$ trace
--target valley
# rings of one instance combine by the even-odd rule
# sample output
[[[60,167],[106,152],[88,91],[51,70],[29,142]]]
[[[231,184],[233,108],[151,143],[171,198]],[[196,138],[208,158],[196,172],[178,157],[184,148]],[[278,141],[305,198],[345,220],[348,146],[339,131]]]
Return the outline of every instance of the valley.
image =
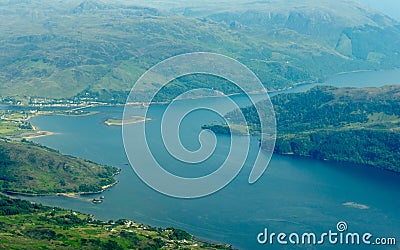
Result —
[[[13,249],[259,249],[283,249],[277,244],[269,246],[257,244],[257,234],[265,228],[287,232],[318,232],[334,229],[339,221],[348,223],[352,231],[364,232],[368,230],[376,236],[400,237],[400,229],[398,191],[400,187],[400,21],[354,0],[270,0],[266,1],[228,0],[214,1],[160,0],[75,0],[63,1],[41,0],[0,0],[0,182],[0,248]],[[159,83],[150,82],[137,91],[133,99],[127,99],[131,89],[142,74],[161,61],[179,55],[193,52],[217,53],[233,58],[253,71],[269,94],[274,110],[273,116],[262,101],[256,103],[262,113],[257,113],[245,93],[226,78],[199,73],[180,76],[169,82],[154,96],[153,102],[141,100]],[[135,171],[137,166],[154,167],[146,157],[149,151],[156,162],[163,164],[162,169],[181,178],[202,178],[217,172],[222,163],[235,169],[244,156],[242,168],[227,184],[213,194],[193,199],[178,199],[156,191]],[[187,152],[215,142],[214,150],[208,159],[194,163],[176,157],[165,144],[162,123],[166,109],[179,123],[179,143]],[[260,150],[271,151],[271,144],[261,140],[260,118],[275,119],[277,131],[273,157],[268,160],[268,167],[256,183],[248,182]],[[127,158],[126,138],[122,136],[123,126],[129,126],[130,148],[138,157]],[[202,88],[204,95],[183,95],[187,91]],[[208,105],[225,112],[221,114],[200,108]],[[237,104],[236,110],[230,109],[224,94]],[[266,99],[259,90],[253,94],[256,100]],[[200,136],[202,132],[214,133],[213,139]],[[247,124],[238,122],[240,112],[244,115]],[[231,152],[233,137],[239,146]],[[123,109],[128,107],[131,113],[126,117]],[[222,119],[234,122],[229,128]],[[177,117],[189,109],[184,117]]]

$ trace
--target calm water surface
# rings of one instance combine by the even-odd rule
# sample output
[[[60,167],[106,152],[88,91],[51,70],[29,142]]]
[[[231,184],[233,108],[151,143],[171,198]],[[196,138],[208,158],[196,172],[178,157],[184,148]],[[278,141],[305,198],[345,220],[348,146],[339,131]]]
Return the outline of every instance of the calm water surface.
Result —
[[[267,227],[270,232],[299,232],[325,232],[336,229],[336,224],[340,221],[345,221],[351,232],[371,232],[374,236],[396,237],[400,241],[400,175],[371,168],[343,164],[323,162],[295,157],[274,155],[269,167],[259,181],[250,186],[247,181],[258,146],[258,138],[252,138],[249,157],[243,169],[230,185],[216,193],[206,197],[189,200],[171,198],[155,192],[140,180],[129,165],[123,147],[120,127],[108,127],[103,124],[104,120],[111,117],[117,118],[122,116],[123,107],[96,107],[100,114],[84,117],[42,116],[33,118],[32,123],[44,130],[55,132],[55,135],[35,139],[34,141],[59,150],[63,153],[122,168],[121,174],[117,177],[119,184],[106,191],[104,203],[92,204],[89,199],[98,195],[83,196],[78,199],[62,197],[28,197],[28,199],[48,205],[69,208],[92,214],[103,220],[127,218],[140,222],[157,226],[172,226],[184,229],[201,238],[233,244],[234,247],[242,249],[293,249],[295,246],[259,245],[256,240],[257,234]],[[229,137],[218,134],[218,145],[215,153],[211,159],[196,167],[174,162],[160,145],[154,152],[158,159],[168,163],[168,170],[184,176],[196,176],[212,172],[225,157],[230,143]],[[346,75],[338,75],[327,82],[339,86],[372,86],[372,81],[381,84],[400,84],[400,70],[356,73]],[[194,149],[198,146],[197,138],[203,124],[220,121],[215,114],[205,111],[197,111],[183,121],[181,136],[186,147]],[[166,106],[159,105],[152,108],[150,114],[154,119],[147,124],[155,137],[159,136],[159,118]],[[179,101],[183,109],[187,105],[196,105],[206,101],[221,106],[217,98],[204,99]],[[365,209],[343,205],[349,201],[369,207]],[[235,100],[243,105],[248,101],[242,96],[235,96]],[[143,115],[143,109],[135,109],[136,115]],[[376,249],[398,249],[398,247],[381,247]],[[327,246],[323,248],[343,248],[343,246]],[[298,248],[313,249],[318,247],[303,246]],[[299,91],[304,91],[307,87],[303,87]]]

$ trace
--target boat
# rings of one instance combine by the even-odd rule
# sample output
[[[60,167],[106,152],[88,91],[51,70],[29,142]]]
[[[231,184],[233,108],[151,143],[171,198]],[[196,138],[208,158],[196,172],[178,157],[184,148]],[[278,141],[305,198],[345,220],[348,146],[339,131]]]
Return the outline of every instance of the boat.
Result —
[[[104,201],[101,199],[94,198],[93,197],[92,202],[96,204],[98,203],[102,203]]]

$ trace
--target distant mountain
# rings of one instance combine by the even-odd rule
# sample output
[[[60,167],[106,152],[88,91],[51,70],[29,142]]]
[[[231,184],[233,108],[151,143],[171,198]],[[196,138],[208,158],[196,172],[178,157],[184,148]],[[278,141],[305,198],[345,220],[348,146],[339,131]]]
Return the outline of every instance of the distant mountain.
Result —
[[[373,8],[375,8],[392,17],[398,20],[400,20],[400,15],[399,11],[400,7],[400,2],[397,0],[384,0],[380,1],[372,0],[360,0],[362,3],[367,5]]]
[[[31,1],[0,1],[0,16],[5,22],[0,22],[0,96],[72,97],[81,94],[90,93],[104,99],[116,96],[123,98],[136,80],[144,71],[159,61],[174,55],[188,52],[205,51],[221,53],[235,58],[247,65],[257,74],[268,89],[273,90],[289,87],[299,82],[320,81],[333,74],[344,71],[363,69],[380,69],[400,67],[400,23],[376,11],[368,9],[355,1],[297,0],[246,1],[242,0],[226,1],[154,1],[97,1],[93,0],[60,2],[47,0]],[[185,81],[178,84],[182,90],[199,84]],[[236,91],[222,84],[222,89],[229,93]],[[211,81],[199,85],[212,85]]]
[[[92,1],[88,0],[81,3],[75,8],[74,8],[72,12],[75,14],[80,14],[85,12],[89,12],[97,10],[105,10],[110,8],[111,7],[107,5],[97,1]]]
[[[220,23],[224,23],[232,28],[237,28],[245,32],[251,30],[268,39],[272,36],[285,42],[285,31],[290,30],[295,32],[318,44],[326,43],[328,47],[333,48],[338,52],[353,59],[372,60],[378,56],[386,57],[392,52],[399,53],[398,41],[399,37],[399,22],[377,11],[368,9],[356,1],[334,1],[328,0],[310,1],[284,1],[274,0],[270,1],[247,2],[241,1],[224,11],[220,10],[212,14],[207,14],[195,7],[186,9],[183,13],[189,16],[204,16]],[[287,37],[287,41],[291,41],[293,37]],[[301,41],[292,41],[301,45]]]

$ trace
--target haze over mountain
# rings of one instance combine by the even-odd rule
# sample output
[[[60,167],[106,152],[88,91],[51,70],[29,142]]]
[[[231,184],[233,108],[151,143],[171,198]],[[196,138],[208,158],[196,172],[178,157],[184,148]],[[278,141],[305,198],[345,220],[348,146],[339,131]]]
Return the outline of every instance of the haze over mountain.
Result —
[[[372,0],[361,0],[362,3],[366,5],[376,9],[398,20],[400,20],[400,1],[396,0],[378,0],[380,1]]]
[[[354,1],[301,0],[291,1],[204,1],[200,2],[184,1],[70,1],[66,3],[47,0],[29,1],[0,1],[0,52],[2,59],[0,63],[0,96],[72,97],[84,93],[89,93],[106,99],[113,96],[124,96],[144,71],[161,60],[177,54],[198,51],[207,51],[220,53],[236,58],[254,71],[269,90],[285,88],[300,82],[320,81],[331,75],[343,71],[400,67],[400,23],[394,19]],[[184,88],[193,83],[183,82]],[[222,90],[229,90],[227,86],[222,85]]]

